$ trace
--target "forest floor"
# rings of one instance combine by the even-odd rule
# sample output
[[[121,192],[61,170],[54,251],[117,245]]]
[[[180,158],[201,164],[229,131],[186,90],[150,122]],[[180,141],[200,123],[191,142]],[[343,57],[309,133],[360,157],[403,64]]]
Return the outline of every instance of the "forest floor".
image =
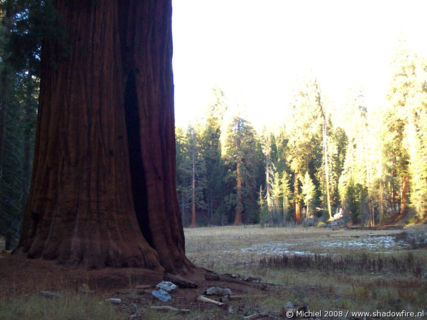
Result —
[[[171,294],[172,300],[168,302],[160,302],[150,294],[155,289],[151,286],[162,279],[157,274],[151,274],[148,286],[136,286],[142,282],[131,269],[112,278],[110,271],[108,283],[89,280],[89,272],[53,266],[51,262],[36,261],[30,266],[27,260],[11,257],[0,258],[0,319],[221,319],[286,319],[286,311],[298,308],[311,311],[314,319],[364,318],[351,312],[393,312],[410,311],[427,313],[427,224],[398,230],[354,230],[311,227],[281,228],[262,228],[258,226],[193,228],[185,229],[187,255],[196,265],[223,275],[219,281],[205,280],[200,274],[189,278],[199,286],[195,289],[178,289]],[[232,297],[209,297],[224,302],[223,307],[195,300],[208,288],[213,286],[232,289]],[[50,290],[62,294],[61,298],[47,298],[40,294],[40,290]],[[159,311],[150,307],[167,305],[177,308],[182,311]],[[52,275],[59,269],[61,274],[67,274],[66,280]],[[109,271],[97,272],[98,280],[104,278]],[[119,298],[121,303],[107,302],[107,298]],[[78,277],[79,281],[70,287],[72,277]]]

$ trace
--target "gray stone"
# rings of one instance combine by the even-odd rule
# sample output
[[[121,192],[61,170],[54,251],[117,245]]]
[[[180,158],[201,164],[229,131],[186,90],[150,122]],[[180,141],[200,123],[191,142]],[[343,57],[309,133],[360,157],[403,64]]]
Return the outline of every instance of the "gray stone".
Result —
[[[232,293],[231,289],[227,288],[215,287],[210,287],[206,289],[205,294],[208,295],[224,296],[228,296],[232,295]]]
[[[170,301],[172,298],[169,294],[169,293],[162,289],[158,289],[160,290],[152,291],[152,295],[161,301],[164,302]]]
[[[169,281],[162,281],[156,285],[157,288],[162,289],[167,292],[171,292],[175,290],[178,287],[175,284]]]

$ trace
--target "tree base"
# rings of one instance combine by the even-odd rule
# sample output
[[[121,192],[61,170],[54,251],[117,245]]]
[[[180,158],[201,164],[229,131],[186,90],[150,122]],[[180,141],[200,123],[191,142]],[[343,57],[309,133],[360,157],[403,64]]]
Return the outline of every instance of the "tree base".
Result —
[[[97,270],[88,270],[82,267],[76,267],[63,265],[59,264],[55,261],[50,261],[42,259],[29,259],[23,254],[18,253],[0,259],[0,277],[5,290],[0,295],[17,294],[45,290],[66,290],[64,289],[78,290],[84,285],[102,292],[120,288],[129,288],[139,284],[154,285],[163,280],[164,274],[164,270],[152,270],[140,268],[105,268]]]

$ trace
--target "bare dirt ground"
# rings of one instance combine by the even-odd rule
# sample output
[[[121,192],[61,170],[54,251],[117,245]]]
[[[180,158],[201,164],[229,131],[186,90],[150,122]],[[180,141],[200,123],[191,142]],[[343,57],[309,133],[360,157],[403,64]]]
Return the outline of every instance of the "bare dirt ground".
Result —
[[[112,308],[105,317],[105,312],[99,319],[243,319],[267,318],[274,319],[285,318],[286,304],[314,312],[323,311],[321,318],[342,318],[342,312],[404,310],[418,312],[426,310],[427,292],[427,240],[427,226],[422,225],[401,230],[334,230],[326,228],[261,228],[257,226],[196,228],[185,229],[187,256],[199,267],[206,268],[220,274],[231,274],[219,280],[205,280],[206,271],[200,268],[195,274],[184,276],[197,284],[197,288],[179,288],[171,294],[172,301],[162,302],[151,296],[156,284],[163,279],[163,275],[145,270],[131,269],[118,270],[112,269],[89,271],[58,265],[52,262],[37,260],[27,260],[22,257],[5,254],[0,259],[0,319],[56,319],[56,316],[49,316],[45,310],[63,308],[64,303],[73,307],[73,303],[63,301],[77,301],[75,309],[84,309],[82,305],[100,305],[104,308]],[[231,298],[216,296],[210,297],[225,304],[218,306],[196,300],[200,295],[204,295],[207,288],[214,286],[232,289]],[[37,305],[50,304],[43,307],[42,316],[29,316],[20,309],[33,299]],[[40,296],[40,290],[49,290],[63,294],[63,299],[47,299]],[[182,311],[155,311],[152,306],[172,306]],[[2,307],[14,305],[14,310],[2,314]],[[113,304],[105,301],[109,298],[119,298],[121,303]],[[325,317],[325,311],[334,311],[337,317]],[[80,319],[77,315],[63,316],[64,319]]]

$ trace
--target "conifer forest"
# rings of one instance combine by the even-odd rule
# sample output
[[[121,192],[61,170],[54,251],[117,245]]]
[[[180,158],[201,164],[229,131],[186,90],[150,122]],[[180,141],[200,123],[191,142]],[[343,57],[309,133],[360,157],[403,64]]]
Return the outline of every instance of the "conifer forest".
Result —
[[[335,106],[328,103],[328,98],[322,95],[321,87],[315,77],[311,77],[296,90],[290,118],[283,119],[283,126],[273,129],[266,126],[262,132],[256,132],[250,122],[239,114],[236,107],[228,103],[226,93],[219,88],[213,89],[214,102],[206,108],[206,113],[198,122],[186,128],[176,128],[178,181],[178,197],[186,225],[222,225],[243,223],[269,225],[305,224],[312,225],[340,217],[353,225],[374,226],[388,224],[402,218],[415,222],[426,221],[427,191],[427,60],[403,49],[395,55],[393,66],[394,70],[386,98],[386,104],[372,111],[365,105],[363,92],[354,92],[345,106]],[[334,116],[334,110],[345,110],[340,118]]]

